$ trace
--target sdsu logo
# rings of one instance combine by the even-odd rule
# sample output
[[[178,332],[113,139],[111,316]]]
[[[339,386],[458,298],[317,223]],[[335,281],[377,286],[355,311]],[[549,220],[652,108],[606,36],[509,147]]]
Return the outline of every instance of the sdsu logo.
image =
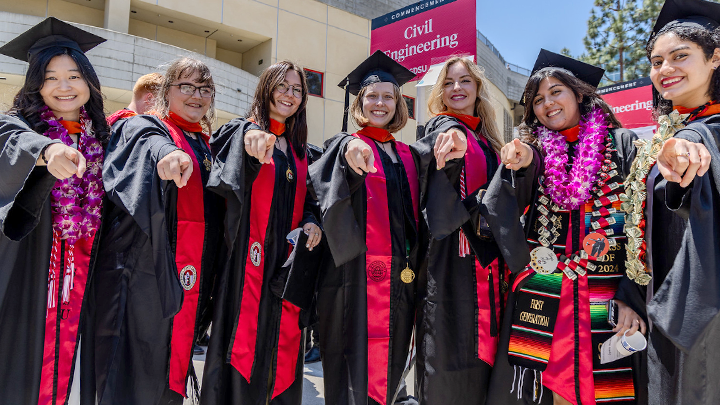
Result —
[[[372,261],[368,267],[367,272],[368,277],[375,282],[379,282],[384,280],[386,276],[387,270],[384,262],[380,261]]]
[[[262,255],[262,248],[259,242],[254,242],[251,246],[250,251],[249,253],[252,264],[256,267],[260,265],[260,263]]]
[[[197,280],[197,276],[196,269],[191,265],[187,265],[181,270],[180,275],[180,281],[183,288],[187,291],[191,290],[194,286]]]

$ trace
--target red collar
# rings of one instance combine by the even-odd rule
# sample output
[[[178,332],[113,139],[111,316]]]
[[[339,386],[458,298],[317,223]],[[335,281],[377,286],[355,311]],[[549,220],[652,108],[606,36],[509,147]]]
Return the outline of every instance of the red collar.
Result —
[[[137,113],[131,110],[127,109],[123,109],[119,110],[107,117],[107,120],[108,124],[112,126],[114,123],[121,119],[123,119],[131,117],[137,115]]]
[[[176,125],[180,128],[185,131],[196,133],[203,133],[203,128],[199,122],[193,123],[187,121],[178,115],[170,111],[168,118]]]
[[[80,122],[70,121],[61,120],[60,122],[63,126],[67,130],[68,134],[77,134],[81,132],[82,131],[82,127]]]
[[[442,112],[437,115],[444,115],[453,117],[461,121],[467,126],[474,131],[477,129],[481,121],[480,117],[473,116],[464,114],[459,114],[445,111],[447,112]]]
[[[284,134],[286,130],[286,124],[275,120],[271,118],[270,119],[270,129],[269,127],[270,132],[277,136],[280,136]]]
[[[703,117],[718,114],[720,113],[720,105],[715,101],[711,101],[705,104],[703,109],[698,112],[695,116],[691,117],[691,120],[699,117]],[[690,114],[694,112],[699,107],[689,108],[681,106],[674,106],[673,109],[678,111],[678,113],[683,114]]]
[[[388,131],[386,129],[369,126],[365,126],[356,133],[366,136],[379,142],[386,142],[395,140],[394,136]]]
[[[579,124],[575,126],[559,132],[566,138],[567,142],[574,142],[578,140],[579,135],[580,131],[580,127]]]

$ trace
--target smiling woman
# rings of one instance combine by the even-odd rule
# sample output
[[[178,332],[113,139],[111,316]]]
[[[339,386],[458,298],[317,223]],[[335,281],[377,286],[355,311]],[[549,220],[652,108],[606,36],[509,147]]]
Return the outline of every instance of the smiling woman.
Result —
[[[0,116],[0,143],[3,180],[0,184],[0,249],[4,263],[0,276],[0,348],[5,366],[0,373],[0,403],[66,403],[69,397],[78,395],[80,382],[73,375],[80,375],[84,385],[93,380],[92,369],[86,361],[90,358],[84,350],[78,355],[79,344],[88,340],[86,316],[91,309],[87,305],[99,238],[95,236],[100,227],[103,198],[101,171],[103,164],[103,144],[107,139],[109,131],[103,112],[103,101],[98,78],[84,52],[103,42],[102,38],[53,18],[49,18],[0,47],[1,53],[29,63],[24,85],[15,97],[9,116]]]
[[[287,300],[284,294],[278,294],[274,286],[281,283],[281,291],[293,290],[292,284],[285,288],[283,276],[288,270],[284,267],[291,253],[285,237],[295,229],[302,228],[305,235],[299,236],[294,251],[293,270],[296,265],[319,266],[314,260],[321,251],[318,247],[323,235],[316,218],[319,214],[316,201],[307,193],[308,164],[306,111],[307,87],[303,69],[290,61],[281,61],[267,68],[260,76],[248,117],[234,119],[217,130],[211,140],[211,147],[216,157],[209,186],[227,200],[228,250],[232,252],[225,266],[227,270],[219,279],[220,287],[216,296],[212,329],[205,366],[201,403],[210,405],[231,403],[300,404],[302,400],[304,343],[303,330],[307,323],[308,307],[301,308]],[[299,292],[311,300],[315,293],[312,289]],[[309,263],[300,263],[299,257],[309,258]]]
[[[170,64],[157,94],[154,115],[140,115],[118,121],[114,124],[103,174],[108,197],[106,225],[103,229],[95,291],[92,302],[96,332],[93,344],[96,363],[97,396],[99,404],[182,404],[196,375],[191,361],[193,342],[204,335],[208,325],[201,316],[208,311],[218,267],[225,263],[221,255],[225,203],[222,198],[208,189],[212,160],[208,140],[214,113],[214,83],[209,69],[201,60],[182,58]]]
[[[635,154],[635,134],[622,128],[609,107],[595,91],[605,70],[542,49],[522,97],[527,107],[519,130],[522,139],[516,139],[502,148],[501,157],[505,167],[495,177],[483,199],[488,222],[511,271],[508,305],[492,378],[488,403],[521,404],[539,403],[543,404],[646,403],[646,391],[640,382],[644,351],[606,364],[599,363],[601,344],[615,335],[645,333],[644,296],[626,275],[624,217],[620,200]],[[608,307],[619,306],[617,324],[608,322]],[[525,216],[524,229],[519,220],[521,215]]]
[[[720,157],[720,68],[720,4],[701,0],[667,0],[661,11],[646,48],[651,68],[655,113],[660,126],[652,143],[640,148],[634,167],[641,192],[631,194],[632,212],[637,219],[632,228],[637,235],[628,245],[636,247],[629,252],[629,261],[642,277],[635,280],[647,283],[648,315],[653,324],[648,341],[649,400],[653,404],[696,404],[701,397],[704,403],[720,403],[720,395],[716,389],[720,378],[716,364],[719,353],[715,343],[720,333],[717,318],[720,302],[717,283],[708,283],[719,275],[720,238],[717,231],[720,177],[716,164]]]

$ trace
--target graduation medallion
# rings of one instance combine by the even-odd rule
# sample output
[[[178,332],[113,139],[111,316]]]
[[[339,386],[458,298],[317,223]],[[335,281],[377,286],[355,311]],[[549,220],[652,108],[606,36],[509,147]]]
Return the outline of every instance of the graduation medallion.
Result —
[[[203,163],[207,171],[210,172],[212,167],[212,163],[211,160],[209,160],[207,155],[204,155],[204,158]]]
[[[286,172],[286,178],[288,182],[293,182],[294,180],[294,174],[293,172],[289,167]]]
[[[262,256],[262,248],[259,242],[255,242],[251,245],[249,254],[252,264],[256,267],[260,265],[261,260]]]
[[[549,248],[541,246],[542,247],[537,247],[530,252],[531,258],[530,266],[539,274],[552,274],[557,269],[559,261],[554,252]]]
[[[408,267],[410,266],[406,266],[406,268],[401,272],[400,277],[403,282],[407,284],[411,283],[414,280],[415,276],[414,272]]]
[[[196,269],[191,265],[186,265],[180,272],[179,276],[180,282],[184,290],[188,291],[192,289],[196,283],[197,275]]]
[[[584,238],[583,243],[583,248],[586,253],[590,256],[597,258],[605,255],[609,251],[610,245],[607,237],[597,232],[594,232],[589,234]]]

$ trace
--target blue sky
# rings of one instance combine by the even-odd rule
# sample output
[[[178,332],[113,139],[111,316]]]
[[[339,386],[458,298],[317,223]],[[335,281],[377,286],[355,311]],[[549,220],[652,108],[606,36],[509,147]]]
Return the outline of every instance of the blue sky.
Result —
[[[588,0],[477,0],[476,13],[477,28],[493,43],[507,61],[529,69],[532,68],[541,47],[557,53],[564,47],[570,48],[573,57],[584,53],[583,39],[587,30],[587,23],[594,1]]]

